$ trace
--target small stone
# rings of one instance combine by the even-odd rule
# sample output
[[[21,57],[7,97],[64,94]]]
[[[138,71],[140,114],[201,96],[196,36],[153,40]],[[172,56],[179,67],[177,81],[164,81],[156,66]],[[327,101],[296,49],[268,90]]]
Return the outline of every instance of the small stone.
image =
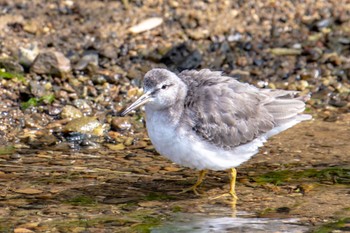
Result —
[[[61,118],[64,119],[69,118],[73,119],[82,117],[83,115],[81,111],[73,106],[69,105],[64,106],[61,112]]]
[[[128,122],[130,122],[129,118],[123,117],[119,117],[117,118],[113,118],[112,122],[111,123],[111,127],[116,130],[119,131],[125,131],[130,129],[131,128],[131,124]]]
[[[121,143],[117,144],[106,144],[107,147],[112,150],[118,150],[116,151],[120,150],[124,150],[125,149],[125,145]]]
[[[128,139],[127,137],[124,143],[125,146],[131,146],[133,143],[134,139],[132,137],[128,137]]]
[[[30,188],[23,188],[19,189],[13,190],[14,192],[24,194],[38,194],[43,193],[43,191],[38,189]]]
[[[149,144],[145,141],[137,141],[135,145],[132,146],[132,148],[137,149],[144,148]]]
[[[73,105],[79,109],[87,115],[90,115],[92,113],[92,109],[89,104],[88,104],[86,100],[81,99],[77,99],[73,101]]]
[[[268,51],[273,54],[279,56],[288,56],[299,55],[303,52],[302,51],[301,49],[287,48],[271,48],[273,49],[269,49]]]
[[[14,233],[36,233],[34,231],[24,228],[22,228],[18,227],[20,228],[15,228],[14,231]]]
[[[164,170],[171,172],[176,172],[182,170],[181,168],[170,166],[166,166],[168,167],[164,167]]]
[[[10,157],[12,159],[16,160],[21,158],[21,155],[17,153],[13,153],[15,154],[11,154]]]
[[[138,95],[140,92],[139,88],[135,87],[136,88],[130,88],[127,93],[128,98],[129,97],[133,97],[138,96]]]
[[[104,132],[104,128],[102,124],[94,117],[82,117],[71,120],[65,127],[64,127],[62,131],[67,133],[70,132],[78,132],[84,134],[90,134],[96,136],[102,136]]]
[[[0,68],[4,68],[6,72],[16,73],[20,74],[24,72],[24,70],[22,66],[20,64],[13,60],[9,59],[0,59]]]
[[[35,43],[33,43],[27,48],[20,47],[18,50],[18,59],[20,64],[27,67],[31,66],[33,62],[39,53],[39,49],[37,44]]]
[[[62,111],[62,109],[58,107],[52,106],[48,106],[48,108],[47,113],[51,116],[55,116],[61,113]]]
[[[40,30],[41,26],[40,26],[38,21],[37,20],[34,20],[26,22],[23,26],[23,30],[29,33],[34,34],[35,34]]]
[[[300,83],[299,87],[297,88],[302,91],[306,89],[309,85],[308,81],[304,80],[301,80]]]
[[[148,207],[161,206],[165,204],[159,201],[145,201],[143,202],[138,203],[139,206],[144,207]]]
[[[39,226],[40,223],[38,222],[29,222],[27,223],[22,224],[19,226],[18,227],[29,229],[33,229]]]
[[[87,68],[87,67],[91,67],[91,69],[96,69],[98,67],[98,63],[99,59],[98,54],[94,52],[87,52],[75,66],[74,68],[77,70],[83,70]]]
[[[129,32],[135,34],[147,31],[155,28],[159,26],[163,23],[163,19],[159,17],[152,17],[154,18],[149,18],[130,28],[129,27]]]
[[[46,52],[41,52],[36,58],[33,63],[31,67],[31,71],[38,74],[45,74],[63,76],[71,70],[70,60],[65,57],[62,53],[55,51],[44,51]]]

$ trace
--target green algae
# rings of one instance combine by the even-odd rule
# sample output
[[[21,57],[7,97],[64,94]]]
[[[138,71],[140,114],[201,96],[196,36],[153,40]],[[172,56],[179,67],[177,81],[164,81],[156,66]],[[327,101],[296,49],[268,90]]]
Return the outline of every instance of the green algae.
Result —
[[[142,222],[132,227],[131,232],[143,233],[147,233],[151,232],[152,229],[160,225],[164,219],[162,219],[164,218],[160,215],[150,213],[149,214],[147,210],[145,213],[138,213],[138,216],[135,217]]]
[[[96,205],[97,203],[97,201],[92,198],[88,196],[86,196],[80,195],[82,196],[77,196],[73,198],[68,200],[67,203],[78,206],[89,206]]]
[[[54,94],[49,94],[44,96],[43,96],[39,98],[34,97],[29,99],[28,101],[24,102],[21,103],[21,107],[23,110],[27,109],[31,107],[35,107],[39,105],[40,104],[51,104],[55,99],[55,98]]]
[[[23,83],[27,82],[26,81],[24,77],[23,76],[23,75],[16,73],[7,72],[0,69],[0,78],[9,79],[16,79],[22,82]]]
[[[259,184],[272,183],[276,185],[280,185],[287,182],[291,182],[303,180],[309,180],[319,182],[330,182],[334,184],[350,184],[350,168],[338,167],[329,167],[331,168],[317,169],[306,169],[301,171],[287,170],[272,171],[259,176],[252,178]]]
[[[0,155],[7,155],[15,153],[16,149],[15,151],[15,147],[11,146],[0,146]]]
[[[61,232],[71,232],[75,230],[75,232],[86,232],[87,229],[95,227],[99,227],[103,226],[108,228],[109,227],[123,226],[127,224],[131,224],[140,223],[136,220],[118,216],[102,216],[104,217],[86,218],[82,217],[79,219],[70,220],[66,221],[57,221],[52,223],[50,227],[55,227]]]
[[[347,218],[343,218],[338,220],[334,222],[328,223],[324,225],[321,226],[313,231],[311,232],[314,233],[321,233],[340,232],[349,232],[350,230],[350,219],[349,217]]]

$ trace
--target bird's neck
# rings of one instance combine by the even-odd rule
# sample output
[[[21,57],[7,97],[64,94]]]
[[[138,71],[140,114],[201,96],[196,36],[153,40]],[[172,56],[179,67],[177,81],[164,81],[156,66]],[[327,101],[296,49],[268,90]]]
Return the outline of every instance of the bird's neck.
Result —
[[[147,109],[147,106],[146,109],[146,120],[147,122],[151,121],[159,124],[163,124],[168,126],[172,126],[176,127],[179,122],[183,112],[184,108],[184,106],[183,101],[177,101],[176,104],[168,108],[156,110]]]

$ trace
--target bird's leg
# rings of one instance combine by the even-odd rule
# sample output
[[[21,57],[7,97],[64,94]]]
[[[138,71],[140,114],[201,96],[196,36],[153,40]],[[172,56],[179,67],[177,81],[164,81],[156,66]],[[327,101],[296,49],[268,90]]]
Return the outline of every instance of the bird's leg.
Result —
[[[227,193],[217,196],[213,198],[210,199],[212,200],[217,199],[222,197],[230,195],[232,198],[232,202],[235,207],[236,202],[238,199],[236,195],[235,189],[235,185],[236,181],[237,172],[235,168],[231,168],[230,171],[230,188],[229,193]]]
[[[229,193],[235,201],[239,199],[238,198],[236,194],[235,187],[236,182],[237,172],[235,168],[231,168],[230,171],[230,189]]]
[[[189,192],[187,191],[193,191],[196,195],[200,195],[199,194],[197,190],[197,187],[202,183],[207,172],[207,170],[201,170],[199,173],[199,175],[197,180],[195,184],[189,188],[185,189],[178,194]]]

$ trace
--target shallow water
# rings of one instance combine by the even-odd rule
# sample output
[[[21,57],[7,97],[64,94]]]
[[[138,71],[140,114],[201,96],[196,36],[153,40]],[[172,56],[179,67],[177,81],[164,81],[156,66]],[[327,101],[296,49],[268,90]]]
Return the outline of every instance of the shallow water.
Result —
[[[5,153],[0,154],[0,232],[11,232],[15,229],[25,228],[38,232],[124,232],[288,232],[305,232],[314,229],[314,225],[336,223],[332,229],[340,229],[347,226],[350,207],[348,203],[350,178],[349,157],[350,146],[344,139],[349,137],[350,118],[334,123],[315,121],[306,122],[271,139],[261,151],[249,161],[237,168],[238,174],[236,190],[238,198],[237,205],[237,213],[232,212],[229,199],[209,199],[228,191],[229,180],[226,172],[209,172],[205,180],[198,190],[202,195],[198,197],[192,193],[177,194],[183,189],[191,186],[196,180],[196,172],[176,165],[149,149],[128,149],[115,151],[104,148],[97,150],[78,150],[18,149],[12,148]]]
[[[222,233],[229,232],[256,232],[273,233],[277,232],[284,233],[282,232],[295,233],[306,232],[308,228],[298,222],[298,219],[288,218],[283,218],[279,219],[273,218],[258,218],[252,214],[248,214],[247,212],[239,212],[234,216],[229,216],[222,213],[222,217],[217,212],[217,216],[213,216],[211,211],[211,215],[203,213],[180,213],[172,216],[170,220],[151,230],[152,233],[184,233],[188,232],[195,233],[207,233],[218,232]]]

